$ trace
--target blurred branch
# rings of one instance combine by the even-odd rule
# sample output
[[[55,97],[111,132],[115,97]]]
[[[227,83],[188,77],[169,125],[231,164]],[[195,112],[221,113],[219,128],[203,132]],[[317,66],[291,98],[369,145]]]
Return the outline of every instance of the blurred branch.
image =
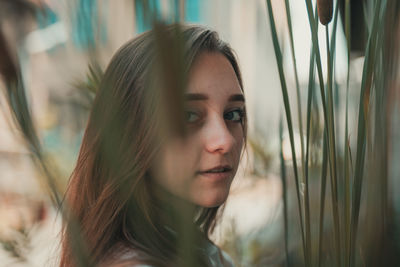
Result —
[[[41,146],[35,125],[28,103],[26,95],[26,90],[23,81],[21,68],[17,60],[16,51],[12,50],[8,44],[2,28],[3,21],[0,19],[0,55],[2,60],[0,62],[0,76],[4,83],[4,91],[11,113],[25,140],[28,148],[32,155],[34,163],[40,171],[44,174],[45,180],[45,184],[48,186],[49,194],[54,206],[60,211],[64,220],[68,220],[75,226],[75,221],[68,216],[68,206],[62,204],[62,191],[55,177],[58,175],[57,168],[50,164]],[[75,227],[73,233],[78,241],[74,244],[76,248],[79,248],[79,252],[76,253],[78,266],[88,266],[87,255],[83,252],[85,243],[80,238],[80,232],[79,227]],[[12,7],[19,7],[25,10],[34,11],[34,9],[28,9],[31,7],[27,1],[6,1],[2,0],[0,4],[13,2]],[[6,243],[6,247],[14,253],[18,253],[18,250],[14,247],[12,243]],[[15,15],[21,14],[17,12]]]

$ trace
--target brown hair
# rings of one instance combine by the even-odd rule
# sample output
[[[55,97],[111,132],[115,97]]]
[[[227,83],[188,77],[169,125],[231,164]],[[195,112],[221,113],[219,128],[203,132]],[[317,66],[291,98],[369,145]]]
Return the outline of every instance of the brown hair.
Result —
[[[118,243],[130,247],[149,256],[145,261],[158,266],[164,266],[177,260],[177,236],[180,230],[172,224],[168,223],[170,219],[174,220],[180,213],[157,200],[149,172],[158,150],[156,115],[158,101],[150,84],[155,60],[157,41],[157,31],[153,30],[140,35],[123,45],[112,58],[101,80],[84,136],[76,166],[72,174],[66,195],[66,199],[72,214],[79,226],[80,231],[88,251],[91,264],[98,264],[108,257]],[[242,88],[242,79],[236,58],[228,44],[222,41],[214,31],[198,26],[171,25],[160,28],[167,38],[173,38],[178,31],[183,44],[184,58],[184,71],[186,74],[199,52],[220,52],[230,61]],[[72,245],[72,224],[68,221],[63,225],[62,242],[61,267],[77,266]],[[200,209],[195,220],[199,233],[207,238],[214,228],[219,207]]]

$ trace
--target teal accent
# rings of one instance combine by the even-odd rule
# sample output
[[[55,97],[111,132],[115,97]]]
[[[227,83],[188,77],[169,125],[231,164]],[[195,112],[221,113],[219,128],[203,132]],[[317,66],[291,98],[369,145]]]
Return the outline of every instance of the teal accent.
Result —
[[[95,20],[96,18],[93,14],[97,13],[97,5],[96,1],[92,0],[79,0],[77,3],[76,12],[76,16],[74,22],[73,30],[72,34],[72,38],[75,45],[82,48],[87,48],[95,45],[95,41],[93,29],[93,24],[92,20]]]
[[[174,12],[173,11],[174,22],[178,22],[180,19],[180,15],[179,0],[173,0],[173,4],[174,8],[173,10]]]
[[[152,20],[153,18],[159,21],[162,21],[166,23],[171,23],[176,22],[180,20],[180,0],[169,0],[168,10],[167,14],[169,14],[168,18],[163,18],[161,14],[161,7],[160,0],[135,0],[135,11],[136,33],[141,33],[145,31],[150,30],[152,26]],[[184,21],[192,23],[197,23],[201,22],[200,9],[200,0],[185,0],[185,14]],[[145,3],[148,10],[149,14],[145,14]]]
[[[59,17],[58,16],[49,6],[45,5],[43,9],[41,10],[38,9],[36,12],[36,19],[38,27],[38,29],[43,29],[48,27],[58,22],[59,21]],[[51,53],[58,47],[54,47],[46,51],[49,53]]]
[[[77,3],[75,16],[73,22],[73,26],[72,39],[75,45],[78,47],[85,49],[96,46],[95,39],[95,34],[97,27],[99,27],[100,39],[103,43],[107,41],[107,33],[104,22],[97,26],[97,22],[99,21],[98,10],[98,5],[96,0],[79,0]]]
[[[151,29],[152,21],[151,14],[155,14],[154,15],[157,20],[161,20],[161,11],[160,0],[136,0],[135,3],[135,11],[136,31],[137,33],[141,33],[143,32]],[[146,14],[146,17],[144,12],[145,8],[145,5],[144,7],[145,1],[149,10],[148,10],[150,14]]]
[[[200,5],[200,1],[198,0],[186,0],[185,5],[185,20],[186,22],[197,23],[201,22]]]
[[[38,10],[36,13],[36,19],[38,24],[38,28],[41,29],[42,29],[52,24],[56,23],[59,19],[56,13],[51,9],[47,6],[45,6],[43,10]]]

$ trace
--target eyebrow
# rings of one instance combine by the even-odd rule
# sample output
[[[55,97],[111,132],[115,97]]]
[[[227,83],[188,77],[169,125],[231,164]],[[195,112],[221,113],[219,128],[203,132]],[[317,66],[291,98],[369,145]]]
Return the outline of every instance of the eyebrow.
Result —
[[[188,101],[195,101],[208,100],[209,98],[208,96],[204,94],[188,93],[189,94],[185,94],[185,100]],[[237,101],[244,102],[245,100],[243,94],[234,94],[229,97],[228,101]]]

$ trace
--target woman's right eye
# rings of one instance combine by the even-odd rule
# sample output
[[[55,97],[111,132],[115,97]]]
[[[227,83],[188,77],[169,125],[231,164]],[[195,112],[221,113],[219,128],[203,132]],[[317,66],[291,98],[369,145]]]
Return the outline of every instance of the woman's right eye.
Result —
[[[195,113],[197,112],[190,111],[186,111],[186,122],[189,123],[193,123],[199,120],[200,118],[199,114]]]

